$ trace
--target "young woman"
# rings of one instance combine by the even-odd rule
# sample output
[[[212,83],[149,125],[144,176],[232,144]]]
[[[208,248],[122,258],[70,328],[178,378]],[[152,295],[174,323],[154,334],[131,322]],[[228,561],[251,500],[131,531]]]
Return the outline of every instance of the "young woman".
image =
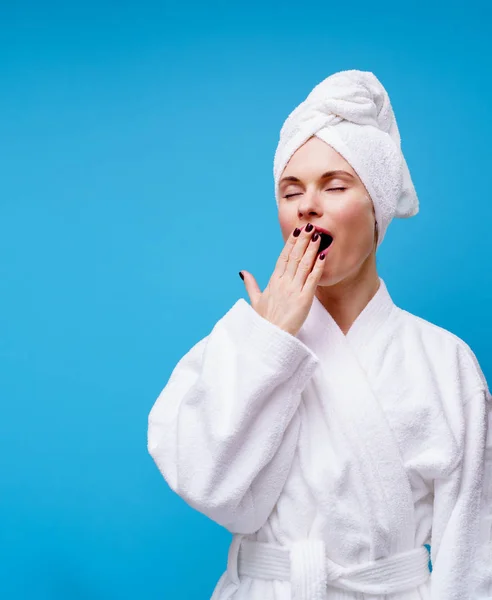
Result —
[[[242,271],[250,302],[240,299],[179,362],[149,415],[148,449],[167,482],[187,503],[234,533],[226,569],[216,587],[212,600],[475,600],[492,597],[492,405],[486,381],[471,349],[457,336],[396,306],[376,268],[375,254],[393,217],[410,217],[418,212],[418,201],[401,148],[397,125],[386,90],[371,72],[347,71],[328,76],[291,114],[283,125],[274,163],[275,189],[279,220],[285,245],[266,289],[262,293],[252,274]]]

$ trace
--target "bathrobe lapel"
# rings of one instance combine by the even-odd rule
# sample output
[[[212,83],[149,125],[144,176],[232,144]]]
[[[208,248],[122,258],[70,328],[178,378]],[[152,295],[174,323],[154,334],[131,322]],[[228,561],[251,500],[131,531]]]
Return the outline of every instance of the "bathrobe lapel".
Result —
[[[325,419],[335,419],[348,447],[342,451],[351,453],[357,475],[355,484],[365,512],[365,516],[372,542],[369,559],[375,560],[385,555],[414,548],[414,509],[410,485],[395,438],[366,373],[361,365],[363,353],[371,351],[371,339],[376,335],[384,335],[388,319],[396,308],[382,279],[377,292],[355,321],[346,336],[316,297],[307,318],[297,337],[315,352],[321,361],[313,384],[322,398],[321,404]]]

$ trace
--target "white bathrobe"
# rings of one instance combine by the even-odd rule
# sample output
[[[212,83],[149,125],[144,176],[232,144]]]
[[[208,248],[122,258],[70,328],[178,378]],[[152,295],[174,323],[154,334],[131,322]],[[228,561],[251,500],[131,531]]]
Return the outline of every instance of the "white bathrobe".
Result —
[[[471,349],[455,335],[395,306],[382,279],[378,290],[345,335],[317,298],[297,336],[290,335],[259,316],[245,300],[241,298],[179,362],[149,414],[148,449],[169,486],[191,506],[234,533],[227,568],[215,588],[212,600],[479,600],[492,597],[492,400],[484,377]],[[420,548],[431,544],[432,574],[423,582],[406,592],[367,594],[338,587],[324,569],[320,554],[333,564],[349,568]],[[280,546],[290,552],[290,580],[237,575],[238,548],[246,540]]]

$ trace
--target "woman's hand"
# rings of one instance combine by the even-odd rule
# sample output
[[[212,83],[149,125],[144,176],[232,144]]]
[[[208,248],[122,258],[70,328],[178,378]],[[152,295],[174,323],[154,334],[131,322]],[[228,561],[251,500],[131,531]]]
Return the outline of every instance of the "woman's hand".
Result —
[[[290,334],[296,335],[300,329],[310,311],[318,283],[322,275],[324,264],[324,254],[317,255],[320,242],[319,234],[311,233],[313,227],[308,225],[301,230],[296,229],[289,237],[278,259],[275,269],[265,290],[262,293],[253,275],[246,271],[242,271],[247,292],[249,296],[252,308],[261,316]],[[310,231],[306,231],[307,226]]]

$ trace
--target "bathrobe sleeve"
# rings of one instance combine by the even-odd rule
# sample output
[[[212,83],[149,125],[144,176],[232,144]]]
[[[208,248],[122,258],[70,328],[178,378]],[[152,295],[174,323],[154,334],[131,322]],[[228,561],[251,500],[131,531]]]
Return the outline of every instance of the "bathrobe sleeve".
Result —
[[[288,475],[298,437],[300,420],[297,411],[303,390],[319,362],[315,354],[299,340],[258,315],[244,299],[240,299],[215,326],[209,335],[200,341],[179,361],[151,410],[148,420],[148,450],[169,486],[191,506],[234,533],[253,533],[263,525],[273,509]]]
[[[467,396],[458,420],[460,426],[455,434],[460,448],[460,459],[450,475],[434,481],[434,508],[431,549],[433,566],[432,579],[432,600],[479,600],[492,599],[492,403],[490,394],[485,383]]]

